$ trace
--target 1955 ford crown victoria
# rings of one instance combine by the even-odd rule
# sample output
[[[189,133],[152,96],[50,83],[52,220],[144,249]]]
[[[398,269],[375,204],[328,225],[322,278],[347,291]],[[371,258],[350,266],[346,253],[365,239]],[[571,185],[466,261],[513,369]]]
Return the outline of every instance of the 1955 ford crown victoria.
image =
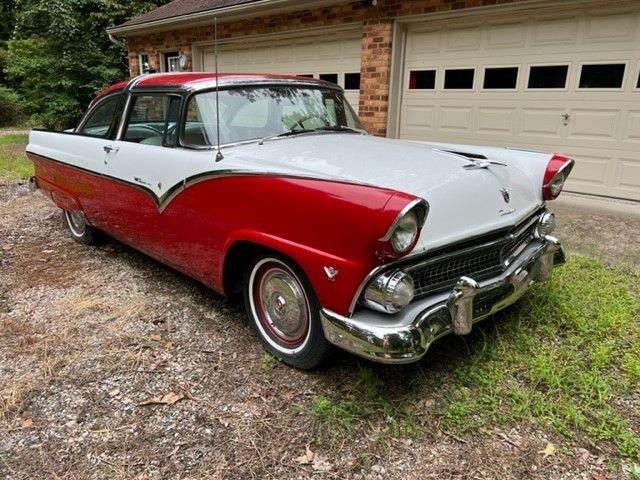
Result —
[[[62,209],[72,238],[87,245],[96,242],[102,231],[191,276],[230,298],[243,296],[249,318],[266,349],[288,364],[309,369],[325,359],[332,344],[377,362],[404,363],[419,360],[435,340],[448,333],[468,334],[474,323],[513,303],[534,283],[548,278],[555,264],[565,261],[560,242],[551,235],[556,222],[544,203],[559,196],[574,161],[564,156],[510,149],[394,140],[366,135],[339,87],[322,81],[288,76],[187,73],[147,75],[111,86],[95,99],[76,129],[68,132],[31,131],[27,150],[37,173],[32,181]]]

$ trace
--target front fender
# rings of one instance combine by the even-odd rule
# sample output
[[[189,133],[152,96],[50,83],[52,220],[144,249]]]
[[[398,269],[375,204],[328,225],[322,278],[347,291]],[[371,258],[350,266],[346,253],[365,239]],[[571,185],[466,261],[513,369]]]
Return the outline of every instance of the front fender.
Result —
[[[209,252],[198,252],[204,258],[217,258],[210,282],[217,290],[224,291],[223,281],[226,255],[236,242],[250,242],[280,252],[294,260],[303,270],[313,286],[322,306],[346,314],[356,291],[367,273],[384,261],[377,254],[380,247],[379,241],[402,208],[416,198],[414,196],[382,188],[333,181],[284,177],[254,176],[234,176],[203,181],[189,188],[180,199],[191,213],[190,232],[200,245],[206,245]],[[325,271],[325,267],[337,270],[337,275],[331,280]]]

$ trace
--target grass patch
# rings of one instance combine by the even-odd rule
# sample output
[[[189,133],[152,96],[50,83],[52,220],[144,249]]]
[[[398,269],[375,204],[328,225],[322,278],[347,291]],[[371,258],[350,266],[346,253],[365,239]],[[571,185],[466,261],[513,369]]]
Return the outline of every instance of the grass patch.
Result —
[[[610,442],[622,457],[640,459],[640,443],[638,415],[640,392],[640,272],[620,267],[609,269],[596,260],[576,257],[555,271],[551,281],[534,287],[516,306],[476,327],[471,335],[462,339],[451,337],[436,345],[424,361],[414,367],[368,367],[360,370],[360,380],[347,395],[321,402],[322,409],[314,408],[316,424],[331,425],[348,433],[341,424],[368,426],[391,418],[400,419],[401,429],[386,428],[389,434],[413,434],[428,426],[459,434],[473,433],[492,428],[520,423],[551,430],[557,434],[593,442]],[[427,409],[419,401],[430,397],[431,403]]]
[[[0,179],[25,179],[33,175],[33,166],[26,156],[25,149],[27,142],[27,135],[15,135],[0,135]]]

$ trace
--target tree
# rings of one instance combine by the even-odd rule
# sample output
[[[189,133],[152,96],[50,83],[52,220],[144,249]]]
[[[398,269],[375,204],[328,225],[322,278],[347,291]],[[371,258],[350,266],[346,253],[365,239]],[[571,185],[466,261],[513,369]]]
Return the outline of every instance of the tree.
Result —
[[[66,128],[75,124],[94,95],[106,85],[127,77],[126,52],[124,47],[109,40],[105,30],[109,26],[116,25],[166,2],[166,0],[15,0],[15,32],[8,44],[7,74],[19,85],[18,90],[25,100],[27,110],[31,115],[33,122],[51,128]]]

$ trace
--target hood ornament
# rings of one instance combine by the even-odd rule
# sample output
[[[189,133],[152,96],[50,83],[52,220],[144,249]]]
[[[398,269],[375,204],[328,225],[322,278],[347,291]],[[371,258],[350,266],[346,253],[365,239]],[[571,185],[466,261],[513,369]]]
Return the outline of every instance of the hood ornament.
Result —
[[[504,203],[509,203],[510,201],[510,193],[508,189],[506,188],[502,188],[501,187],[500,192],[502,194],[503,200],[506,202]]]

